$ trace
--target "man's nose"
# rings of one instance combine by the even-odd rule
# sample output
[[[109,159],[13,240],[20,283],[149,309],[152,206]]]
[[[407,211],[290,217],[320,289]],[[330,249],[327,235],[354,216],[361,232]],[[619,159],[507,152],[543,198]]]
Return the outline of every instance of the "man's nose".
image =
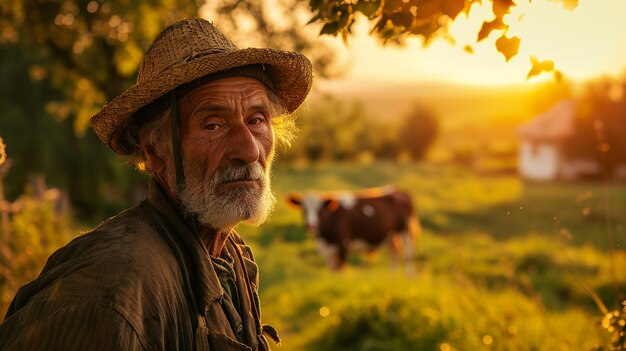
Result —
[[[241,161],[247,164],[253,163],[259,160],[260,154],[260,150],[256,139],[249,129],[244,125],[234,127],[231,131],[232,134],[229,139],[229,151],[228,156],[230,160],[236,161]]]

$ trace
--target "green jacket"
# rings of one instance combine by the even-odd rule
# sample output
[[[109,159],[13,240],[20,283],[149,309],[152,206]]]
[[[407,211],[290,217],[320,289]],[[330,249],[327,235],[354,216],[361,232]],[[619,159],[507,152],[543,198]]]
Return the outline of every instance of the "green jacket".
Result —
[[[211,257],[191,226],[185,221],[157,183],[153,181],[146,201],[107,220],[90,232],[78,237],[50,257],[39,277],[21,288],[16,295],[0,328],[0,350],[210,350],[217,351],[270,350],[263,331],[278,341],[273,328],[261,325],[258,295],[258,270],[251,251],[238,234],[232,232],[220,257]]]

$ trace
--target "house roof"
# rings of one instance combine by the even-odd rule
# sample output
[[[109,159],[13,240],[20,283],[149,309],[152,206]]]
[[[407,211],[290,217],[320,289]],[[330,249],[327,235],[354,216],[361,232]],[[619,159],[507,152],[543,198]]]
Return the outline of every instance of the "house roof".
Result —
[[[528,122],[520,126],[517,130],[518,135],[523,138],[538,140],[560,140],[573,134],[575,130],[576,101],[569,99],[563,100],[554,105],[549,109]]]

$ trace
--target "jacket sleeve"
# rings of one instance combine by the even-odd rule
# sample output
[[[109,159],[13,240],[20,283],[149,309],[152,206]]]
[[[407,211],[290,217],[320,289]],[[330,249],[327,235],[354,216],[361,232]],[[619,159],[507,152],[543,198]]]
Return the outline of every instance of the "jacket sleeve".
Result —
[[[79,350],[118,350],[141,351],[149,350],[148,346],[143,344],[136,332],[128,322],[119,314],[110,308],[90,303],[75,303],[54,308],[49,307],[44,304],[30,303],[6,320],[0,328],[0,350],[30,350],[34,351]]]

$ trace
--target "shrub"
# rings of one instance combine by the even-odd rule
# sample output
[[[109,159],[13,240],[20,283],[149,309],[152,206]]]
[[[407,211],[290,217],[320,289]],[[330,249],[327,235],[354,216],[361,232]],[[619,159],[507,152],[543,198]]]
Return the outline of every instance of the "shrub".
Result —
[[[40,200],[28,195],[24,195],[20,198],[21,210],[13,215],[10,222],[10,231],[0,247],[0,313],[4,314],[10,302],[20,286],[35,278],[45,263],[49,255],[71,238],[68,217],[55,213],[52,203]]]
[[[434,313],[432,308],[425,309],[418,304],[396,296],[378,301],[361,301],[362,305],[353,305],[345,309],[341,314],[339,325],[326,330],[319,339],[312,343],[310,350],[376,351],[436,350],[451,330],[449,323],[438,318]]]

